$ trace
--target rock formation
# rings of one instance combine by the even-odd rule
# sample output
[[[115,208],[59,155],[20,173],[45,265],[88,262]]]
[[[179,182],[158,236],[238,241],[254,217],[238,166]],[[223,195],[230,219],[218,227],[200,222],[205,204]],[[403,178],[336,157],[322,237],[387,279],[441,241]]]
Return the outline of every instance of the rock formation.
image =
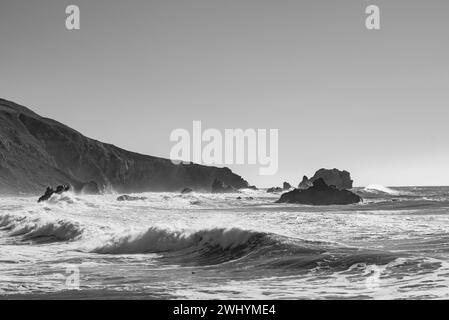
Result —
[[[191,164],[174,164],[171,160],[135,153],[85,137],[80,133],[56,121],[42,117],[27,108],[6,100],[0,99],[0,194],[37,194],[48,185],[70,184],[76,192],[93,192],[113,190],[119,193],[131,193],[151,191],[177,191],[186,186],[196,190],[209,190],[213,181],[217,179],[234,188],[248,188],[248,183],[229,169]]]
[[[69,191],[70,187],[71,186],[65,185],[58,185],[55,191],[52,187],[47,187],[47,188],[44,194],[38,199],[38,203],[45,201],[46,201],[54,194],[61,194],[64,192],[65,192]]]
[[[272,187],[267,189],[267,193],[279,193],[285,190],[281,189],[283,188],[277,187]]]
[[[303,176],[303,179],[298,186],[298,189],[307,189],[313,185],[313,183],[309,180],[307,176]]]
[[[122,195],[117,198],[117,201],[132,201],[145,200],[148,198],[144,197],[138,197],[126,195]]]
[[[308,179],[306,175],[298,186],[298,189],[306,189],[312,186],[313,182],[321,177],[325,181],[327,185],[332,186],[332,185],[341,190],[348,189],[352,189],[353,185],[353,181],[351,180],[350,173],[344,170],[343,171],[333,168],[335,169],[321,169],[316,172],[312,178]]]
[[[318,178],[313,182],[313,186],[304,190],[298,189],[282,194],[277,203],[294,203],[310,205],[342,205],[358,203],[363,199],[356,194],[347,190],[340,190],[333,186],[328,186],[323,178]]]
[[[288,190],[292,188],[292,186],[287,182],[283,182],[283,187],[272,187],[267,189],[267,192],[270,193],[280,193],[280,192]]]
[[[343,171],[334,168],[334,169],[319,169],[311,179],[312,182],[320,178],[321,178],[325,181],[327,185],[332,185],[341,190],[348,189],[352,189],[353,185],[353,180],[351,180],[350,173],[344,169]]]
[[[281,189],[285,190],[283,191],[291,189],[293,187],[287,182],[283,182],[283,188]]]

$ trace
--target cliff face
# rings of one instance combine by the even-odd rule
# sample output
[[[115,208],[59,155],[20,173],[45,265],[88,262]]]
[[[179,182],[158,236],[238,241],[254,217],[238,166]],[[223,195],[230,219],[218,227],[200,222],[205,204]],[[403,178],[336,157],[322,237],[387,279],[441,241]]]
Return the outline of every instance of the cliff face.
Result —
[[[80,191],[86,183],[94,181],[101,191],[112,189],[118,192],[175,191],[188,187],[197,190],[210,191],[212,183],[216,178],[235,188],[248,187],[248,183],[229,169],[190,164],[175,165],[169,160],[135,153],[85,137],[80,133],[56,121],[42,117],[24,107],[8,101],[0,99],[0,194],[40,193],[49,185],[68,183]]]

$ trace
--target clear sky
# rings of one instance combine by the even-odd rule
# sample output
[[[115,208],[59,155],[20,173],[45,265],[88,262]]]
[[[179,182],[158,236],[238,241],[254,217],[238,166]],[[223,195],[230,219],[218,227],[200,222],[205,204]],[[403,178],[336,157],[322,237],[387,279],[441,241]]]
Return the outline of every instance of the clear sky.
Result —
[[[90,137],[141,153],[167,157],[173,144],[169,140],[170,131],[177,128],[191,129],[193,120],[201,120],[205,128],[279,128],[279,170],[276,176],[258,176],[258,166],[235,165],[230,168],[257,186],[279,185],[285,180],[297,185],[304,174],[311,175],[321,167],[346,169],[351,172],[356,185],[380,184],[387,185],[449,185],[449,0],[416,1],[410,0],[381,1],[259,0],[129,0],[125,1],[109,0],[0,0],[0,97],[26,105],[38,113],[65,123]],[[68,31],[65,27],[65,7],[70,4],[79,5],[81,12],[81,31]],[[381,31],[368,31],[365,27],[365,7],[370,4],[379,5],[381,12]]]

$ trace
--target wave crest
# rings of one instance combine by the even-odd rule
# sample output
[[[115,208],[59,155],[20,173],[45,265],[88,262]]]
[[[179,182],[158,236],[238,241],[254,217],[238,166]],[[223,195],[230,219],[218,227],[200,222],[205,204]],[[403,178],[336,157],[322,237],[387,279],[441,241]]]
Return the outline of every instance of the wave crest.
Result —
[[[8,235],[13,237],[20,236],[22,240],[27,241],[29,240],[39,242],[43,242],[66,241],[75,240],[80,237],[83,232],[83,228],[77,223],[60,219],[56,220],[9,215],[0,216],[0,226],[2,230],[9,231]]]
[[[123,254],[146,253],[155,253],[171,251],[178,251],[188,249],[202,250],[206,248],[211,249],[232,250],[241,246],[246,247],[251,244],[264,237],[264,233],[249,231],[236,228],[228,229],[218,228],[198,231],[190,234],[183,231],[173,231],[152,227],[144,232],[122,236],[114,237],[106,241],[106,243],[93,249],[91,252],[107,254]]]
[[[399,195],[400,193],[399,191],[377,184],[371,184],[373,185],[369,185],[364,188],[363,191],[367,192],[378,193],[383,193],[393,195]]]
[[[280,270],[290,271],[307,270],[318,268],[337,270],[344,270],[357,263],[378,264],[386,264],[398,257],[394,254],[372,250],[362,250],[319,241],[310,241],[294,238],[290,238],[268,233],[244,230],[238,228],[226,229],[219,228],[202,230],[191,233],[161,229],[152,227],[144,232],[109,238],[102,244],[89,251],[100,254],[145,254],[152,253],[161,254],[159,260],[170,264],[191,265],[215,265],[225,263],[243,264],[255,268],[276,268]]]

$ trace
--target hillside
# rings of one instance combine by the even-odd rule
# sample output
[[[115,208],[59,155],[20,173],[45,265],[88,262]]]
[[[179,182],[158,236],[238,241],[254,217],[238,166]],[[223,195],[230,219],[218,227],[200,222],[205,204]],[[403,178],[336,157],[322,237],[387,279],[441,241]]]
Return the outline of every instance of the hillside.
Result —
[[[187,187],[197,190],[209,191],[215,177],[236,188],[248,187],[248,183],[229,169],[191,164],[175,165],[168,159],[144,155],[124,150],[113,145],[104,143],[85,137],[80,133],[54,120],[42,117],[25,107],[0,98],[0,194],[40,194],[46,186],[66,183],[81,191],[86,188],[86,183],[91,182],[89,189],[96,184],[101,192],[112,190],[119,192],[174,191]]]

